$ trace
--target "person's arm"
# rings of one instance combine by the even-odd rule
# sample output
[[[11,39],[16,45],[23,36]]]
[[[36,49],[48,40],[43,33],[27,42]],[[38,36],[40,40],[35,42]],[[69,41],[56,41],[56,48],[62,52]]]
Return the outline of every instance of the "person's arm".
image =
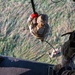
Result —
[[[31,24],[32,20],[36,17],[38,17],[38,13],[32,13],[29,17],[27,21],[28,24]]]

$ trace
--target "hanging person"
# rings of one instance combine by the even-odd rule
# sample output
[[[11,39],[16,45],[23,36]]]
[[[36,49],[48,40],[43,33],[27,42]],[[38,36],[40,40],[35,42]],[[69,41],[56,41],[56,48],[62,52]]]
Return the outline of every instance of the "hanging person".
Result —
[[[27,21],[30,32],[34,37],[42,41],[42,42],[47,38],[49,30],[48,20],[48,16],[46,14],[42,14],[38,15],[38,13],[32,13],[29,17]]]
[[[48,38],[48,33],[50,29],[48,23],[48,16],[45,14],[40,14],[39,16],[35,9],[34,0],[31,0],[31,1],[33,12],[29,17],[27,21],[30,32],[34,37],[38,39],[42,42],[45,42],[49,44],[53,49],[53,51],[51,55],[52,57],[53,54],[57,54],[57,52],[55,48],[49,43],[48,42],[47,40],[46,42],[47,36]]]

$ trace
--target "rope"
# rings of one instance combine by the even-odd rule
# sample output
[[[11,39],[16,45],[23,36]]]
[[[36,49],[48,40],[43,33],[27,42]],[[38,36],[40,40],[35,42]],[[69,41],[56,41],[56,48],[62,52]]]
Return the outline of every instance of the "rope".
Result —
[[[50,45],[53,49],[55,51],[56,51],[52,44],[45,40],[44,42],[45,42]],[[58,60],[56,56],[57,65],[58,64]]]
[[[36,13],[35,8],[34,2],[35,1],[31,0],[32,8],[34,13]]]
[[[46,43],[49,44],[55,51],[55,49],[52,45],[52,44],[45,40]]]

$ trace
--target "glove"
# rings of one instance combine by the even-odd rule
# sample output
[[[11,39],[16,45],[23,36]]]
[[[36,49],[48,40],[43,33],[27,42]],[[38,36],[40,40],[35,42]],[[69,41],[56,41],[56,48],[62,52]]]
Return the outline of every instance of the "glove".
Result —
[[[35,19],[33,18],[38,17],[38,13],[33,13],[30,15],[31,19]]]

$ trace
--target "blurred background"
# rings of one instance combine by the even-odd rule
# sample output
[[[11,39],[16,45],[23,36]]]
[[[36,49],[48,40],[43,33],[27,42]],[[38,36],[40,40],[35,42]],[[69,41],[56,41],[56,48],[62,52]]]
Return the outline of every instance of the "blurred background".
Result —
[[[49,57],[48,52],[51,52],[53,50],[51,46],[44,42],[45,43],[42,43],[38,40],[33,37],[30,33],[27,25],[27,20],[29,16],[33,11],[32,12],[31,0],[0,0],[0,55],[10,56],[11,57],[15,57],[21,59],[34,61],[47,63],[51,64],[55,64],[59,62],[61,59],[61,55],[57,57],[55,57],[51,59]],[[61,35],[67,32],[75,30],[75,2],[74,2],[71,0],[34,0],[36,10],[39,14],[43,13],[41,14],[47,14],[48,16],[48,21],[50,28],[49,35],[47,39],[47,41],[51,43],[54,47],[60,51],[61,49],[62,44],[66,41],[67,41],[69,36],[67,35],[63,37],[61,37]],[[55,59],[57,58],[58,60]]]

